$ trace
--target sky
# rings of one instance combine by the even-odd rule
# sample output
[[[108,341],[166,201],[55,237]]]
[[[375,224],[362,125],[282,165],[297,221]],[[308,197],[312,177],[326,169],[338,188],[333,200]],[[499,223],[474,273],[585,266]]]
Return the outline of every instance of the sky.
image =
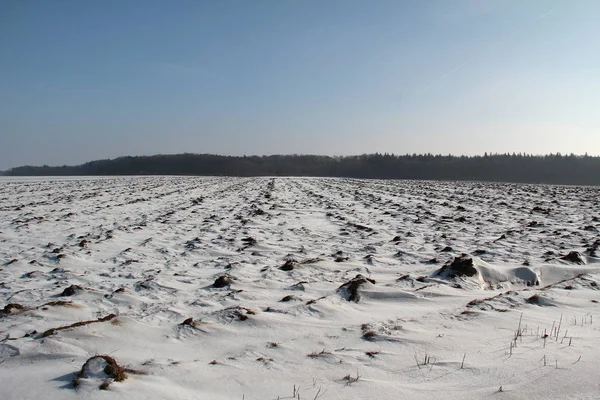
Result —
[[[4,0],[0,2],[0,170],[22,165],[68,165],[121,156],[191,152],[233,155],[292,154],[348,155],[381,152],[393,153],[476,154],[506,152],[600,154],[600,1],[596,0],[391,0],[278,0],[158,1]]]

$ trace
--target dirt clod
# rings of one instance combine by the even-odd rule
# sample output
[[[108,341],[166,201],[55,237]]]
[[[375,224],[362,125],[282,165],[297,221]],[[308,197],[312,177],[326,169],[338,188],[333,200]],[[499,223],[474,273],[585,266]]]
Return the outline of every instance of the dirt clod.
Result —
[[[375,280],[367,278],[360,274],[357,274],[355,278],[345,283],[338,288],[338,292],[342,293],[347,300],[357,302],[360,300],[359,287],[367,283],[375,284]]]
[[[77,285],[72,285],[63,290],[63,291],[59,296],[65,297],[68,296],[72,296],[77,294],[83,291],[83,289],[81,286]]]
[[[231,277],[223,275],[218,277],[213,284],[213,287],[217,288],[221,288],[230,286],[232,284],[232,280]]]
[[[283,271],[291,271],[299,267],[299,265],[296,261],[292,260],[287,260],[279,269]]]
[[[580,253],[576,251],[572,251],[565,255],[561,257],[560,258],[560,259],[568,262],[580,265],[584,265],[586,263],[585,262]]]
[[[474,276],[478,273],[477,269],[473,265],[473,259],[464,254],[456,258],[452,262],[445,265],[435,274],[438,275],[445,275],[449,278],[464,277],[470,277]]]

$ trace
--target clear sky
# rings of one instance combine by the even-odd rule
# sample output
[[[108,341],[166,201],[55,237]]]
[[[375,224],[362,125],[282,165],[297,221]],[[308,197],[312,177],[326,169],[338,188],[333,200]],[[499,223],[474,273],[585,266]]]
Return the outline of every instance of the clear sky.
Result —
[[[138,0],[1,0],[0,5],[0,169],[26,164],[62,165],[127,155],[190,152],[240,155],[304,153],[338,155],[376,152],[477,154],[503,152],[600,154],[600,0],[359,0],[213,0]]]

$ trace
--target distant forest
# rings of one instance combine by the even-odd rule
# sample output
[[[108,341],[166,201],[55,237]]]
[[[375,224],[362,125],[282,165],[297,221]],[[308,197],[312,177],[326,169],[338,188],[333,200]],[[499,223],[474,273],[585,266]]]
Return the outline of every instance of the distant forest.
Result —
[[[208,154],[191,154],[122,157],[110,160],[98,160],[75,166],[23,166],[10,169],[4,173],[11,176],[149,175],[197,175],[220,176],[301,176],[437,180],[457,180],[584,185],[600,185],[600,157],[556,154],[540,156],[517,154],[486,154],[482,156],[416,155],[375,154],[337,157],[309,155],[238,156],[224,156]]]

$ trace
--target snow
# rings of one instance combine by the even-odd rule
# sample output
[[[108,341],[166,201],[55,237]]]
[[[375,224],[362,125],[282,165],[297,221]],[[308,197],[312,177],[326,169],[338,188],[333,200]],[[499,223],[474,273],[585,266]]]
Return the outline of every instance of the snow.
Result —
[[[600,398],[599,263],[595,248],[600,242],[600,188],[455,182],[398,181],[303,178],[156,177],[0,178],[0,307],[8,306],[0,316],[0,385],[5,399],[133,398],[138,399],[399,399],[482,399],[589,399]],[[122,366],[135,371],[101,391],[99,386],[107,377],[102,359],[93,359],[76,389],[71,383],[86,361],[96,355],[110,355]],[[463,254],[473,263],[474,275],[451,278],[437,272]],[[359,275],[358,301],[349,301],[349,286],[340,287]],[[573,251],[579,252],[583,265],[560,258]],[[219,276],[231,277],[230,284],[217,288],[212,285]],[[77,285],[71,296],[60,296],[71,285]]]

